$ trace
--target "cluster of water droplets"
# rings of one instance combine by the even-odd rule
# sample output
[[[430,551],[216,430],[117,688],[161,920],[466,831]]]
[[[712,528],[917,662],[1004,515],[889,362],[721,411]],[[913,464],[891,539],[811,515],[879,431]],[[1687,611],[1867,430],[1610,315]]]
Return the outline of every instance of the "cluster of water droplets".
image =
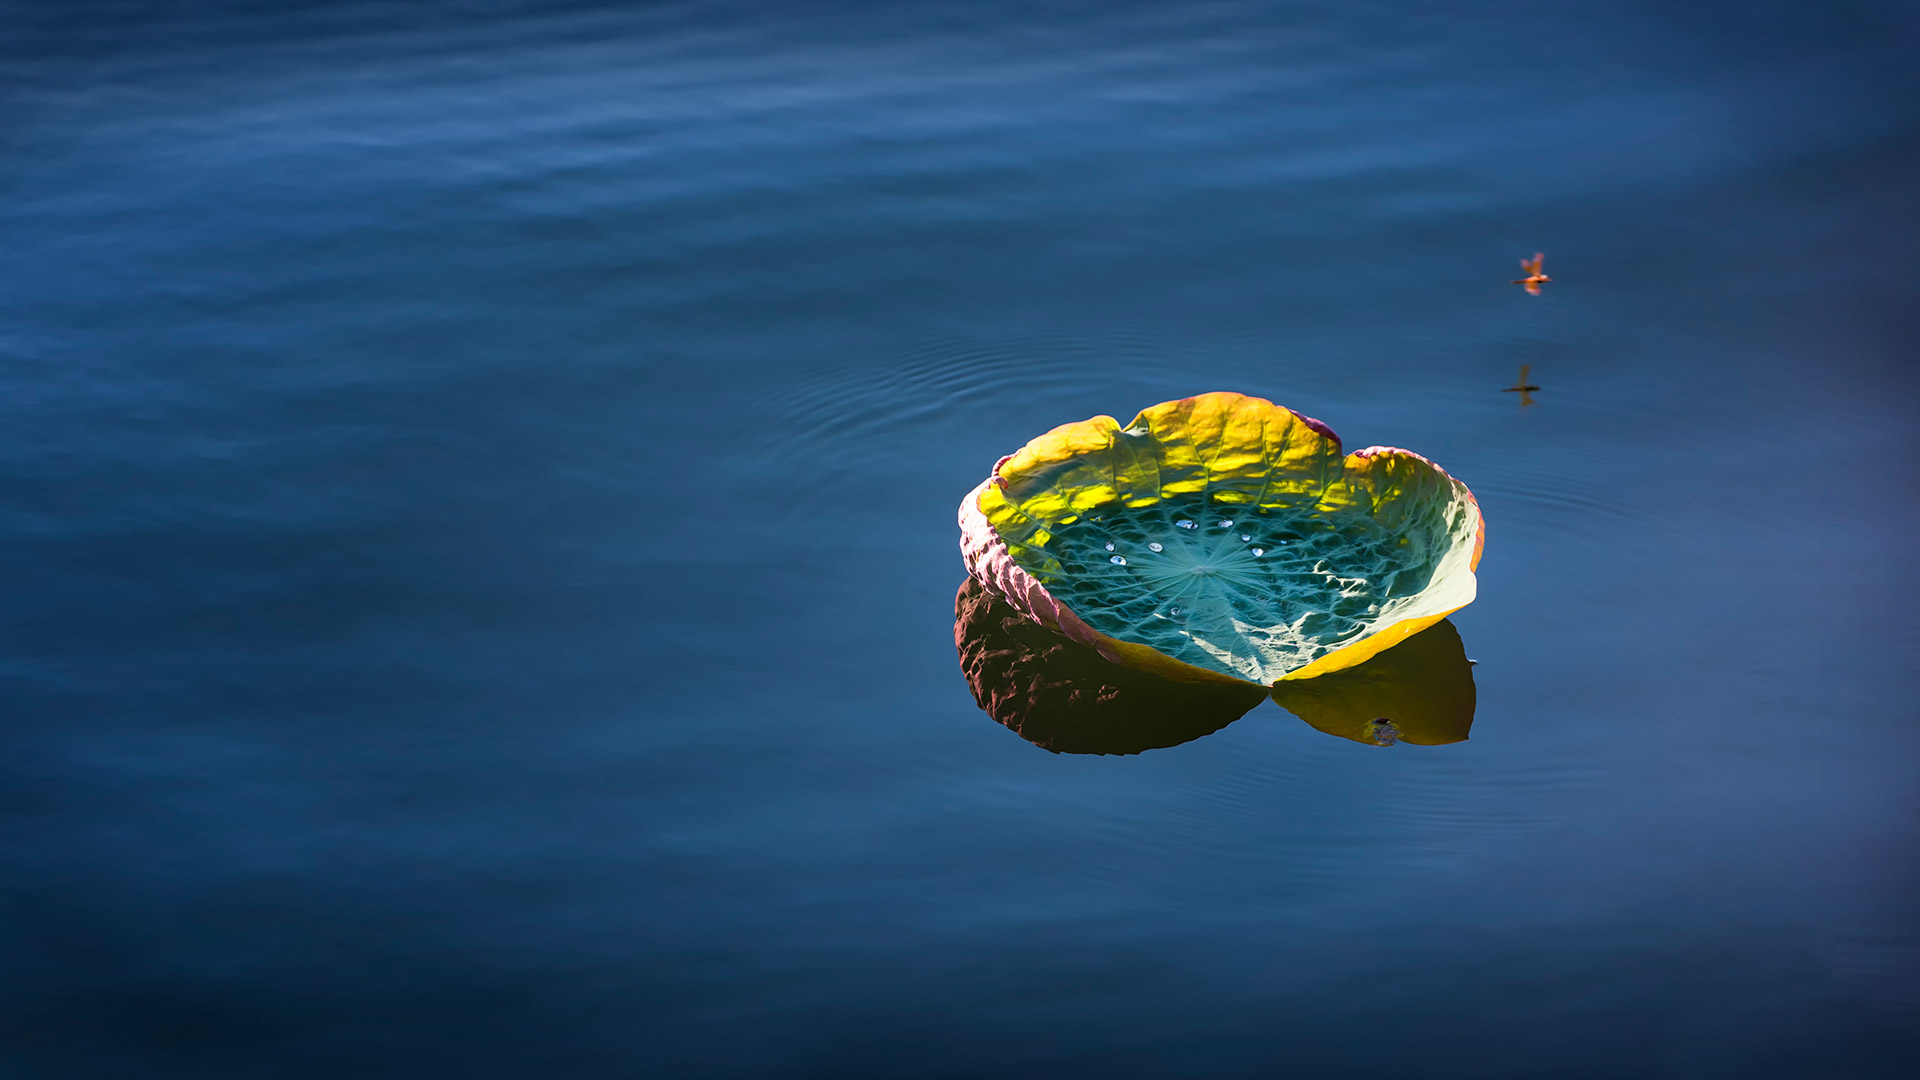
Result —
[[[1056,527],[1044,546],[1049,570],[1041,580],[1095,629],[1196,663],[1209,657],[1262,682],[1303,665],[1363,634],[1397,598],[1413,596],[1431,580],[1437,553],[1385,529],[1366,514],[1322,511],[1311,505],[1255,507],[1223,505],[1201,495],[1139,508],[1113,507]]]

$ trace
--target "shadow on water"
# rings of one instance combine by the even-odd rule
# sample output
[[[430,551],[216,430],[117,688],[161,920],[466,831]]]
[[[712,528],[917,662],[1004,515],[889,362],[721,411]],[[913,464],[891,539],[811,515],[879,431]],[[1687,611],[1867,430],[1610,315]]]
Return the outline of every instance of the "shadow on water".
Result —
[[[1283,708],[1321,732],[1372,745],[1436,745],[1466,740],[1475,709],[1475,687],[1461,637],[1445,620],[1361,665],[1308,680],[1280,683],[1269,692],[1258,687],[1181,683],[1111,663],[1092,649],[1037,624],[970,578],[956,594],[954,635],[962,670],[978,705],[994,719],[1033,744],[1056,753],[1133,754],[1188,742],[1219,730],[1245,715],[1270,696]]]

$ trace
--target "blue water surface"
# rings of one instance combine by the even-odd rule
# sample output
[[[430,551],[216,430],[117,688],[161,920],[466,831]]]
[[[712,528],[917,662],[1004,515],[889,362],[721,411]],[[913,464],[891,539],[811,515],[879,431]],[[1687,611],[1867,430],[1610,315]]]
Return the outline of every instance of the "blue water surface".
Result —
[[[1920,1071],[1920,575],[1913,554],[1920,523],[1920,85],[1916,9],[1891,3],[721,3],[25,0],[0,10],[0,1074],[23,1077],[1909,1077]],[[955,663],[956,502],[1002,456],[1053,425],[1218,388],[1262,395],[1326,420],[1352,448],[1386,442],[1426,454],[1474,489],[1490,523],[1477,603],[1454,617],[1476,666],[1480,710],[1469,743],[1377,749],[1325,736],[1268,704],[1208,738],[1128,758],[1047,754],[981,713]],[[1537,249],[1555,280],[1537,300],[1506,283]],[[1531,408],[1502,392],[1524,363],[1542,389]]]

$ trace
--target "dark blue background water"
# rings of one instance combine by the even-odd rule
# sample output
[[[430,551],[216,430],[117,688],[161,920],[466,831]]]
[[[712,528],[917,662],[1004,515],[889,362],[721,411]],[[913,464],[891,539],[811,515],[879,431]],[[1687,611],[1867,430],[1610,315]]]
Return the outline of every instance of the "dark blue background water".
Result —
[[[1893,3],[789,5],[44,2],[0,7],[0,1070],[9,1076],[1901,1076],[1920,1063],[1920,628],[1916,592],[1920,100],[1914,8]],[[1050,756],[977,710],[954,661],[955,503],[1001,455],[1054,424],[1216,388],[1260,394],[1326,419],[1349,443],[1412,447],[1474,487],[1490,520],[1478,602],[1455,618],[1478,665],[1479,716],[1468,744],[1375,750],[1321,735],[1269,705],[1202,741],[1130,758]],[[1537,301],[1505,283],[1537,248],[1557,282]],[[1544,389],[1530,410],[1500,392],[1524,362]]]

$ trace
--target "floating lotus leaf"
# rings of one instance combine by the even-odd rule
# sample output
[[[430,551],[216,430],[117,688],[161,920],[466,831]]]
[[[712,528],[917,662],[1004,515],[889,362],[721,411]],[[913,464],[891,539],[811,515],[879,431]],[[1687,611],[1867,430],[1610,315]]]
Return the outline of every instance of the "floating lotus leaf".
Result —
[[[1343,455],[1338,437],[1325,425],[1262,399],[1231,393],[1211,393],[1149,407],[1124,426],[1107,415],[1055,428],[997,464],[991,476],[964,498],[960,510],[963,552],[971,575],[1032,618],[1124,664],[1186,681],[1274,682],[1308,678],[1357,664],[1471,603],[1485,526],[1469,489],[1417,453],[1377,446]]]

